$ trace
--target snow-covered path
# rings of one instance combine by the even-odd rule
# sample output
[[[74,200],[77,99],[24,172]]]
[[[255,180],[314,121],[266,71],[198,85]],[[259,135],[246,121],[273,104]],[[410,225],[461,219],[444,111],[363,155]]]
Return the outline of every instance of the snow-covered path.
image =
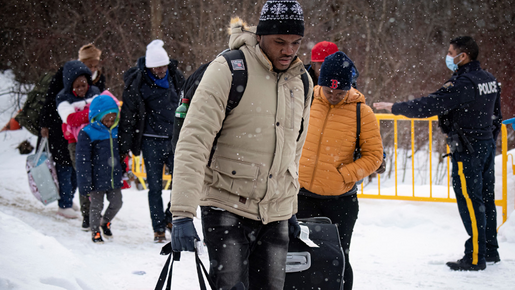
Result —
[[[22,140],[29,139],[34,146],[37,139],[25,130],[0,133],[0,289],[33,289],[44,290],[65,289],[69,290],[82,289],[129,289],[134,290],[153,289],[166,258],[159,255],[161,244],[154,244],[146,192],[133,189],[123,191],[123,206],[112,226],[114,239],[102,245],[92,244],[89,233],[80,231],[81,220],[68,220],[56,215],[57,202],[44,207],[30,194],[25,171],[25,156],[20,155],[15,148]],[[354,232],[351,248],[351,260],[354,271],[354,290],[385,289],[464,289],[468,290],[483,289],[510,290],[515,288],[515,216],[500,228],[499,235],[501,262],[480,272],[452,272],[445,266],[445,262],[461,258],[466,235],[455,204],[360,199],[360,213]],[[198,289],[193,253],[184,253],[174,269],[173,289],[190,290]],[[0,123],[5,124],[10,117],[4,112],[0,117]],[[394,192],[392,187],[381,188],[382,193]],[[515,184],[514,175],[508,175],[510,186]],[[197,231],[201,234],[200,220],[195,220]],[[169,199],[169,191],[162,193],[166,203]],[[510,196],[513,203],[515,189],[511,187]],[[9,101],[2,96],[0,103],[5,105]],[[207,255],[202,255],[202,259],[207,265]],[[437,186],[436,190],[448,190]],[[498,170],[497,180],[501,181]],[[74,202],[78,204],[77,194]]]

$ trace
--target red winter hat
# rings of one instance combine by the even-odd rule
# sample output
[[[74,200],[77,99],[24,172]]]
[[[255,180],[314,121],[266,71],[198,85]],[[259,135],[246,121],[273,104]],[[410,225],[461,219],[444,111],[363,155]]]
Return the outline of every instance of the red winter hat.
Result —
[[[338,51],[338,49],[337,45],[331,42],[325,41],[317,43],[312,49],[311,54],[311,62],[324,62],[325,57],[326,57]]]

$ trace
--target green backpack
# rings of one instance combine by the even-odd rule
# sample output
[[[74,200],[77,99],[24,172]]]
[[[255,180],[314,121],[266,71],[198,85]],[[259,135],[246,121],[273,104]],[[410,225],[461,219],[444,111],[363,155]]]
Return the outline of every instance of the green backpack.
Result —
[[[28,93],[26,102],[25,102],[21,111],[16,115],[15,119],[21,126],[25,128],[34,135],[38,136],[40,131],[39,120],[39,116],[42,109],[44,105],[48,89],[54,74],[48,72],[43,74],[39,81],[36,83],[34,88]]]

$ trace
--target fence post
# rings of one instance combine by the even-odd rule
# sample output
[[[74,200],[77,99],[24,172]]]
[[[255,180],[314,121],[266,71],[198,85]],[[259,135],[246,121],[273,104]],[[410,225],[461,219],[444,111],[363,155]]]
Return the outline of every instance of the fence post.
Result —
[[[506,222],[507,218],[507,132],[506,125],[502,124],[501,130],[502,134],[502,211],[503,223]]]

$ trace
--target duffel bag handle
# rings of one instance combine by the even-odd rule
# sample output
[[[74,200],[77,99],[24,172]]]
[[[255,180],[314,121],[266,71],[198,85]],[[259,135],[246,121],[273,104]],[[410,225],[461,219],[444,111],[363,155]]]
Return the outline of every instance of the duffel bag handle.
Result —
[[[44,150],[46,149],[46,150],[49,155],[49,151],[48,138],[44,137],[43,136],[40,142],[38,150],[36,154],[36,158],[32,160],[34,161],[33,162],[32,166],[35,167],[38,163]]]
[[[164,245],[162,249],[160,254],[163,255],[169,255],[169,256],[161,272],[160,276],[156,285],[155,290],[162,290],[166,279],[166,290],[171,290],[171,282],[172,278],[173,266],[174,261],[180,261],[181,252],[173,252],[171,248],[171,242]],[[214,284],[208,275],[208,272],[199,257],[198,253],[198,249],[199,248],[195,247],[195,259],[198,279],[201,290],[207,290],[203,275],[205,275],[211,289],[215,289]],[[166,277],[168,273],[168,278]]]

